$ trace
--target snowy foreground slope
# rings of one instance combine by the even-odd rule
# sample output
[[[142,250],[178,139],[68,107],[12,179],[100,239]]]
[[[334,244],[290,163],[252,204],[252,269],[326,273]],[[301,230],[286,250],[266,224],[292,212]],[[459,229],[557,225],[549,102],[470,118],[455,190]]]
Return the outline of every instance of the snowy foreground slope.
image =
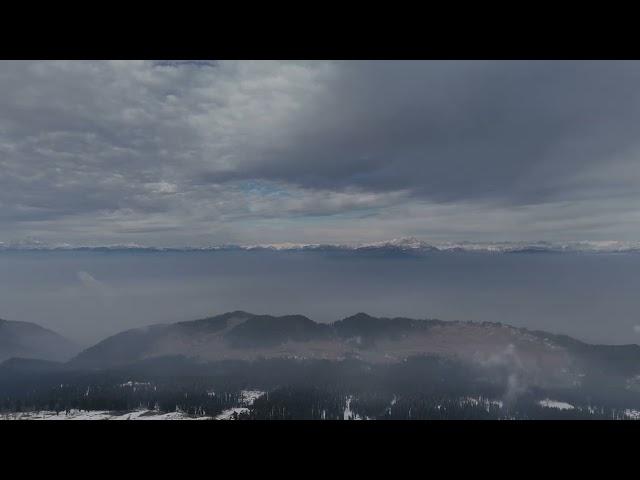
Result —
[[[112,412],[101,410],[79,410],[75,409],[57,413],[53,411],[21,412],[6,413],[0,414],[0,420],[139,420],[143,421],[150,420],[232,420],[237,419],[238,415],[249,412],[249,408],[255,400],[263,396],[265,392],[254,390],[244,390],[242,394],[241,406],[228,409],[214,417],[208,416],[191,416],[179,411],[163,413],[155,410],[141,409],[128,412]],[[503,402],[469,397],[460,400],[462,404],[476,405],[483,404],[487,411],[491,408],[503,409]],[[549,399],[539,400],[539,405],[545,408],[559,410],[574,410],[574,406],[568,403]],[[369,420],[370,418],[361,416],[351,410],[352,396],[348,396],[345,402],[343,420]],[[640,420],[640,410],[627,409],[622,414],[621,418],[631,420]],[[388,407],[389,411],[393,408],[396,402],[395,395]],[[322,417],[324,420],[324,411]]]
[[[225,410],[214,418],[216,420],[232,420],[238,417],[237,415],[248,412],[251,405],[253,405],[254,401],[259,398],[267,392],[255,390],[243,390],[241,393],[241,406]]]
[[[208,420],[212,417],[191,417],[180,412],[163,413],[150,410],[143,409],[124,413],[117,413],[106,411],[94,410],[90,411],[76,410],[64,411],[57,413],[53,411],[23,412],[8,413],[0,414],[0,420]]]
[[[240,414],[246,412],[256,399],[260,398],[266,392],[255,390],[242,390],[241,395],[240,406],[228,409],[214,417],[208,416],[191,416],[181,411],[169,412],[161,412],[157,410],[142,409],[126,412],[112,412],[104,410],[81,410],[75,409],[60,412],[50,411],[0,413],[0,420],[233,420]],[[216,395],[212,391],[209,395]]]

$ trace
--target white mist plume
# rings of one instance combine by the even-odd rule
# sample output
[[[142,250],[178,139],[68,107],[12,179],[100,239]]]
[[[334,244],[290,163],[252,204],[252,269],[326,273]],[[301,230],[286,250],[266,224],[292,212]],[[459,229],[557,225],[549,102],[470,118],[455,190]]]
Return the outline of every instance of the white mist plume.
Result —
[[[506,381],[504,399],[505,403],[510,403],[527,390],[527,383],[525,380],[525,369],[522,361],[517,352],[514,344],[510,344],[503,350],[492,354],[487,358],[478,360],[482,366],[492,368],[504,368],[509,372]]]
[[[88,289],[101,295],[107,295],[111,294],[111,290],[108,285],[98,280],[92,275],[85,271],[78,271],[76,275],[79,281],[82,285]]]

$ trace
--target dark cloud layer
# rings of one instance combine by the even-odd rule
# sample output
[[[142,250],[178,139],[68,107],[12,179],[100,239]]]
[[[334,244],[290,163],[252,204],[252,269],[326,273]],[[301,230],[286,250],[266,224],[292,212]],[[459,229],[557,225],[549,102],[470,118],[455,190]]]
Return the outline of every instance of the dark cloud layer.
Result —
[[[638,126],[640,118],[640,65],[635,62],[354,62],[342,63],[319,101],[303,110],[290,128],[287,142],[272,149],[254,152],[253,161],[235,168],[236,175],[265,177],[294,182],[310,187],[356,186],[374,190],[410,189],[414,194],[438,201],[487,198],[499,199],[510,203],[539,202],[554,198],[571,198],[583,188],[618,186],[608,182],[621,180],[633,189],[638,178],[616,178],[616,172],[603,176],[601,185],[578,180],[579,174],[612,161],[616,166],[636,163]]]
[[[134,241],[151,244],[189,244],[234,241],[312,241],[366,240],[402,235],[477,238],[637,238],[639,188],[640,62],[191,62],[159,62],[0,62],[0,241],[28,236],[59,241],[100,243]]]

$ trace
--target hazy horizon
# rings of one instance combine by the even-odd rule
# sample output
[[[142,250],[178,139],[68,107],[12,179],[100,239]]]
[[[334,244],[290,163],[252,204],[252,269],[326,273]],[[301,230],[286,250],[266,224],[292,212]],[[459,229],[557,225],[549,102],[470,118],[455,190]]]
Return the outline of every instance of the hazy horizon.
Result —
[[[640,343],[640,322],[637,318],[637,292],[640,288],[640,256],[636,254],[505,254],[499,255],[464,253],[415,256],[365,256],[348,253],[246,251],[182,252],[3,252],[0,257],[0,318],[33,322],[54,330],[86,346],[126,329],[154,324],[191,320],[235,310],[274,315],[303,314],[318,322],[331,322],[362,311],[372,315],[500,322],[522,327],[566,334],[588,342],[617,344]]]

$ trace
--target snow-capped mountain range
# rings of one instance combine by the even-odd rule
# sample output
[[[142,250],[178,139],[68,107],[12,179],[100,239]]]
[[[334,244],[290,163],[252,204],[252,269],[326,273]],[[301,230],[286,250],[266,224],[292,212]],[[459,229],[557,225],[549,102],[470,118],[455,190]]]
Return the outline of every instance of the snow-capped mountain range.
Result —
[[[169,247],[146,246],[133,243],[104,245],[74,245],[65,243],[57,244],[49,244],[33,240],[14,242],[0,242],[0,251],[19,250],[116,251],[126,250],[137,251],[208,251],[241,250],[252,251],[259,250],[282,251],[357,251],[361,252],[374,251],[389,251],[413,253],[441,252],[514,253],[534,253],[539,252],[562,253],[640,253],[640,241],[587,241],[553,242],[542,241],[536,242],[471,242],[467,241],[457,242],[439,242],[429,243],[413,237],[403,237],[386,241],[367,243],[338,244],[302,243],[244,244],[227,244],[196,247],[197,246]]]

